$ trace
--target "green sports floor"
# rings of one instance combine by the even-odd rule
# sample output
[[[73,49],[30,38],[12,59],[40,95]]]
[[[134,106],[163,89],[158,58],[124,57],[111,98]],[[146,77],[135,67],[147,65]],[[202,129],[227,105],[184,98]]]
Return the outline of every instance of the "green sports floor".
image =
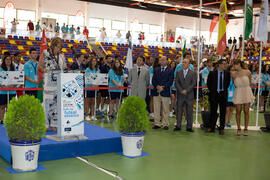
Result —
[[[156,130],[149,129],[145,138],[144,151],[150,154],[150,156],[132,159],[127,158],[114,153],[91,156],[84,157],[93,163],[106,169],[118,172],[120,177],[126,180],[200,180],[270,180],[270,133],[264,133],[260,131],[249,131],[249,137],[239,136],[235,136],[236,130],[225,130],[224,137],[217,134],[206,134],[200,129],[196,128],[194,133],[189,133],[184,130],[177,132],[173,132],[174,119],[170,118],[171,125],[168,131],[162,129]],[[46,171],[18,174],[14,175],[9,173],[6,169],[9,165],[4,160],[0,158],[0,180],[113,180],[114,178],[75,158],[44,162],[39,163],[46,167]],[[116,131],[114,122],[104,119],[100,119],[96,122],[92,124]],[[250,125],[255,126],[255,113],[251,111],[251,120]],[[259,126],[264,126],[263,114],[260,114]],[[231,124],[235,124],[234,116]]]

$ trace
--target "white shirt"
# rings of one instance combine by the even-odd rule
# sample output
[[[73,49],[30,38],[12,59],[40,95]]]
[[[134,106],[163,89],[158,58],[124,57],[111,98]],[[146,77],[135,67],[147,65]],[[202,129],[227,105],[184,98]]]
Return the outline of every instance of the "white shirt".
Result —
[[[20,63],[16,64],[18,63],[13,62],[13,64],[15,68],[15,70],[20,71],[24,71],[24,65]]]
[[[161,72],[164,72],[166,70],[167,66],[162,67],[161,65]]]
[[[185,79],[188,72],[188,67],[185,71],[183,68],[184,77]]]

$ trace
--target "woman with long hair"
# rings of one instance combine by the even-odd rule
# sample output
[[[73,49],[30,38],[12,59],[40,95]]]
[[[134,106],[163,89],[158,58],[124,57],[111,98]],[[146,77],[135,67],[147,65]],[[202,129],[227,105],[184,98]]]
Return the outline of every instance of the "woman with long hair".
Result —
[[[86,92],[86,96],[84,104],[84,112],[86,117],[84,118],[88,121],[92,120],[95,121],[98,119],[95,116],[95,98],[97,91],[98,90],[87,90]],[[86,69],[85,74],[90,74],[100,73],[99,68],[98,70],[97,60],[96,58],[92,58],[89,63],[89,67]],[[92,84],[86,84],[86,87],[98,87]],[[89,108],[90,106],[90,113],[89,114]],[[90,114],[91,113],[91,116],[90,118]]]
[[[58,119],[57,110],[57,73],[66,69],[66,66],[64,54],[62,53],[63,43],[61,39],[62,38],[56,37],[51,40],[51,44],[48,50],[44,50],[38,65],[39,70],[45,73],[42,75],[44,76],[43,97],[44,99],[43,104],[45,112],[45,117],[47,126],[51,128],[52,131],[56,131],[56,128],[58,124],[57,119]]]
[[[248,136],[248,132],[249,114],[250,103],[254,101],[255,97],[254,97],[250,86],[251,82],[251,73],[248,69],[244,69],[244,65],[242,61],[238,60],[235,60],[233,64],[233,69],[236,71],[231,71],[231,76],[234,82],[235,86],[235,93],[233,98],[232,101],[236,106],[236,118],[238,130],[237,131],[237,135],[240,136],[241,134],[241,125],[240,127],[241,116],[242,106],[244,109],[244,117],[245,121],[244,126],[244,136]]]
[[[123,85],[124,80],[123,77],[123,68],[122,68],[120,60],[116,59],[113,65],[111,70],[110,68],[109,75],[109,87],[122,87]],[[115,89],[111,89],[109,90],[110,96],[109,112],[109,116],[112,118],[113,118],[117,115],[113,113],[114,105],[116,105],[116,113],[118,112],[121,94],[123,90]]]
[[[3,120],[6,108],[7,108],[8,102],[9,101],[14,97],[16,96],[16,91],[0,91],[0,124],[3,124]],[[2,71],[15,71],[15,68],[12,62],[12,60],[10,54],[3,56],[3,58],[0,69],[0,73]],[[0,84],[0,87],[3,88],[12,88],[16,87],[14,85],[10,86],[5,86],[7,85]]]

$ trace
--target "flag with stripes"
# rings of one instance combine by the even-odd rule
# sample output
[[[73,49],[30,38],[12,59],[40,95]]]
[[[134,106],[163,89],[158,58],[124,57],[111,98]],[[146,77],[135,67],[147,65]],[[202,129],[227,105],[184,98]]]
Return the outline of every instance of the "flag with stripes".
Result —
[[[268,27],[267,24],[267,18],[269,9],[268,4],[268,0],[262,0],[259,22],[258,27],[258,31],[257,35],[260,40],[264,42],[265,45],[267,42],[268,31],[267,28]]]
[[[129,39],[129,45],[127,55],[125,66],[126,68],[131,69],[133,67],[133,63],[132,50],[132,43]]]
[[[218,35],[217,49],[217,53],[222,56],[223,55],[226,48],[226,25],[228,21],[227,7],[226,0],[222,0],[222,2],[220,6],[219,22]]]

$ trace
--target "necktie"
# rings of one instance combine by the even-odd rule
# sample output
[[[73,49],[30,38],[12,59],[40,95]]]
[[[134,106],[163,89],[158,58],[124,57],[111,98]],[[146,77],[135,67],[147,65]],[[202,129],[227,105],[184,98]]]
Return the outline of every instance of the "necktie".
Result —
[[[219,90],[222,91],[223,89],[223,76],[222,78],[223,72],[220,72],[220,86]]]
[[[164,72],[165,68],[163,67],[161,72]]]
[[[138,77],[140,74],[141,70],[142,69],[138,68]]]
[[[187,74],[187,70],[184,70],[184,79],[185,79]]]

